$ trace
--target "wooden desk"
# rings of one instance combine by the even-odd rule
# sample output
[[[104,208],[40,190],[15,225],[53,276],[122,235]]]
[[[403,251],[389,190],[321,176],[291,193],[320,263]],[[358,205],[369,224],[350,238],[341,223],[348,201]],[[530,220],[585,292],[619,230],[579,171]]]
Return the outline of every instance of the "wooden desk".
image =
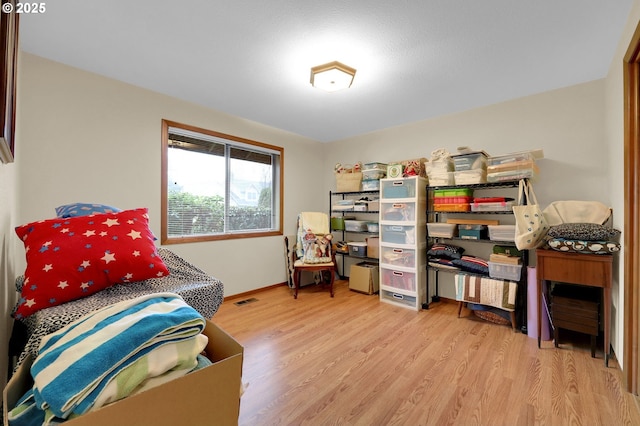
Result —
[[[612,270],[613,255],[605,255],[568,253],[544,249],[536,249],[537,262],[536,266],[538,299],[537,304],[538,320],[537,324],[538,338],[538,347],[541,347],[541,306],[543,282],[547,280],[603,288],[603,307],[604,348],[605,366],[608,366],[608,361],[610,354],[610,329]]]

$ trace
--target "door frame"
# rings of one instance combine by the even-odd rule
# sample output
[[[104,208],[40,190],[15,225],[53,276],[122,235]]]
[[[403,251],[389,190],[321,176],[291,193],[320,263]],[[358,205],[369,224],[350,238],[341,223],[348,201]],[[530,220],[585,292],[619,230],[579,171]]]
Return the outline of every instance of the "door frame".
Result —
[[[623,368],[627,391],[638,396],[639,373],[638,368],[639,318],[640,246],[640,110],[640,22],[635,31],[623,60],[624,133],[624,194],[625,198],[624,211],[624,327],[624,357]]]

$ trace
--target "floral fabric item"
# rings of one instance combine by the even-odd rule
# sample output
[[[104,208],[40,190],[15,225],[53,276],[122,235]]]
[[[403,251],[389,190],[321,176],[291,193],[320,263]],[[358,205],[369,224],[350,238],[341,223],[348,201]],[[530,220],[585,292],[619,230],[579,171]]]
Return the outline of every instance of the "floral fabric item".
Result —
[[[587,254],[609,254],[617,252],[620,250],[620,244],[612,241],[594,241],[578,240],[558,238],[553,238],[547,242],[549,247],[555,250],[565,252],[571,252]]]
[[[551,227],[547,234],[549,237],[566,239],[571,240],[596,241],[609,241],[614,240],[620,235],[620,231],[603,225],[592,223],[566,223]]]

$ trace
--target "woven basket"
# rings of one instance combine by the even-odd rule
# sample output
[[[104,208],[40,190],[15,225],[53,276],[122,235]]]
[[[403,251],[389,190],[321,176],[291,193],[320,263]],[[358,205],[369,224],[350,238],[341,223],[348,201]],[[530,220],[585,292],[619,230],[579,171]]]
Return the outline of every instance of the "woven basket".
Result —
[[[361,190],[361,184],[363,175],[362,172],[354,172],[352,173],[336,173],[336,178],[337,192],[353,192]]]

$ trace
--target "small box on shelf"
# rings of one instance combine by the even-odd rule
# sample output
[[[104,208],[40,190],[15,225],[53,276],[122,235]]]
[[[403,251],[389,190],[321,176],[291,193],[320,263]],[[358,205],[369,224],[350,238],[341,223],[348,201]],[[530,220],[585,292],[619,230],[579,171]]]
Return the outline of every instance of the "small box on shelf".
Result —
[[[349,253],[351,256],[360,257],[367,257],[367,242],[348,242],[347,244],[349,249]]]
[[[458,226],[458,233],[460,238],[465,239],[469,239],[478,240],[486,238],[487,230],[487,225],[481,225],[463,224]]]

